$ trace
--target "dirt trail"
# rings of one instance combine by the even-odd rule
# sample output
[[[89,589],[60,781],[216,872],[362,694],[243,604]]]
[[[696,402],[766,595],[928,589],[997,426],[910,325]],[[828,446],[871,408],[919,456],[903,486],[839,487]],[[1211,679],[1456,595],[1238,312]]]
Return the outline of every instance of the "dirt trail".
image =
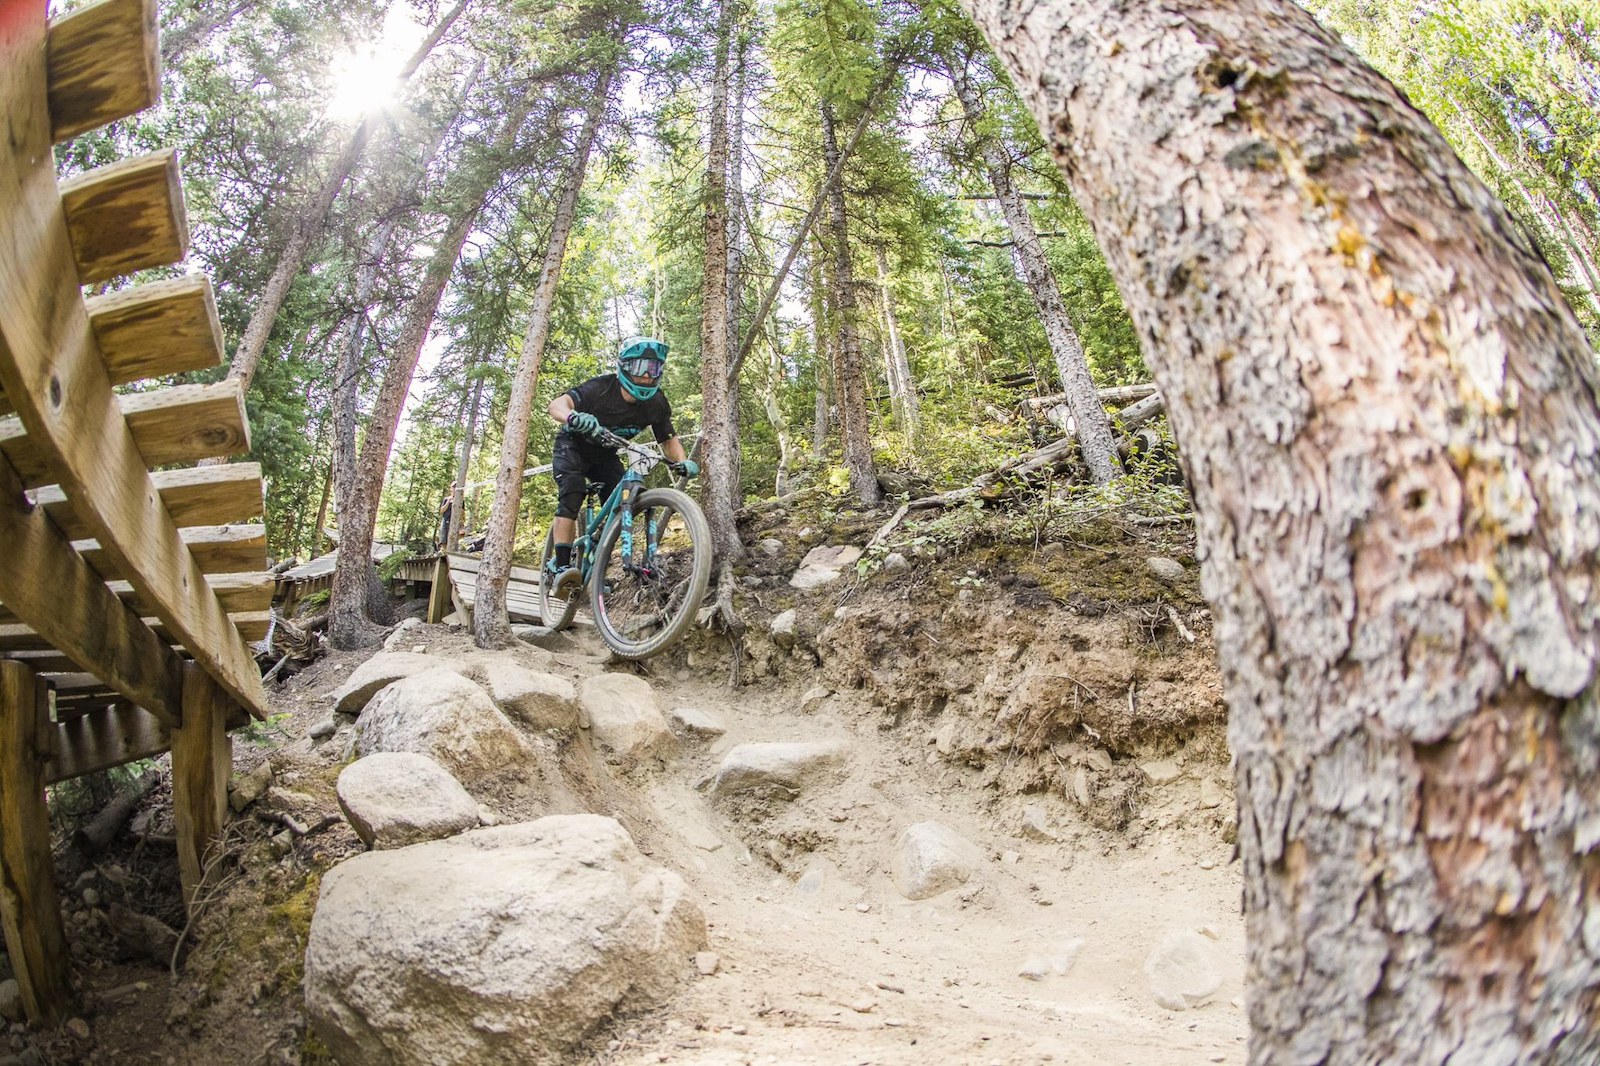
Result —
[[[617,812],[644,850],[685,875],[707,915],[718,971],[698,980],[662,1015],[619,1026],[600,1060],[618,1063],[1167,1063],[1244,1061],[1243,938],[1237,869],[1220,837],[1181,826],[1160,828],[1164,813],[1192,810],[1204,765],[1152,793],[1144,813],[1149,828],[1139,841],[1083,826],[1060,797],[1001,797],[974,788],[977,774],[925,756],[902,731],[881,731],[847,693],[833,695],[812,714],[799,713],[800,691],[792,686],[731,691],[724,686],[652,676],[663,709],[691,705],[722,717],[729,732],[712,744],[688,744],[679,760],[640,784],[639,807],[621,803]],[[695,788],[734,743],[822,739],[848,737],[853,751],[845,780],[811,789],[777,812],[732,807]],[[897,891],[888,872],[892,844],[902,828],[923,820],[938,820],[982,847],[987,862],[965,886],[930,899],[910,902]],[[1148,952],[1171,929],[1201,930],[1212,944],[1221,987],[1202,1007],[1175,1013],[1154,1004],[1143,968]],[[1022,829],[1023,801],[1042,807],[1061,840],[1030,839]],[[1018,973],[1029,961],[1069,958],[1078,945],[1068,972],[1031,980]]]

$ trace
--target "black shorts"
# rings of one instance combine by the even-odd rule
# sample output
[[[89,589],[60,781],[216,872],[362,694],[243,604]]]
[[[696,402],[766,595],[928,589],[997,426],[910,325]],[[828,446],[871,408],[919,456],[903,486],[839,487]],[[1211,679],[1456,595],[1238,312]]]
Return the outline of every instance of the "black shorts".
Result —
[[[626,473],[616,451],[601,445],[591,443],[563,430],[557,433],[552,456],[553,473],[558,485],[557,517],[575,519],[579,516],[588,483],[593,482],[603,486],[603,496],[608,496]]]

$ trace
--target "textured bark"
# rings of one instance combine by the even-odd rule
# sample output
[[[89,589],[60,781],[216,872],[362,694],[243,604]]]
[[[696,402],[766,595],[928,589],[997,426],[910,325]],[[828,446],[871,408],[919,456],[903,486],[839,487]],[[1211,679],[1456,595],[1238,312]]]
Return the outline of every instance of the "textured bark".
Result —
[[[440,548],[444,551],[454,551],[464,527],[466,502],[465,489],[470,468],[473,447],[476,439],[483,380],[481,376],[474,379],[467,407],[467,415],[455,480],[452,486],[451,512],[445,539]]]
[[[475,640],[481,648],[505,647],[515,643],[506,609],[506,588],[512,563],[516,523],[520,507],[530,419],[564,257],[588,163],[605,111],[615,72],[608,70],[599,73],[555,207],[550,237],[529,312],[529,321],[513,378],[505,419],[493,501],[491,505],[473,615]]]
[[[737,382],[729,376],[732,326],[730,311],[728,188],[729,136],[728,118],[730,36],[736,0],[723,0],[717,28],[717,52],[711,89],[708,150],[705,182],[703,311],[701,337],[702,418],[700,448],[706,465],[701,486],[701,500],[710,528],[713,548],[717,562],[737,562],[744,557],[744,548],[738,534],[735,513],[740,503],[739,450],[737,427]]]
[[[406,318],[394,347],[394,358],[384,374],[363,441],[355,478],[340,511],[340,540],[329,615],[329,642],[336,648],[364,647],[372,641],[371,623],[381,620],[368,618],[370,584],[377,579],[370,557],[382,487],[394,438],[414,370],[458,256],[484,205],[481,197],[459,211],[441,238],[427,266],[421,286],[406,310]]]
[[[843,461],[849,473],[851,486],[863,506],[878,506],[884,497],[876,475],[866,397],[865,373],[858,326],[858,311],[845,208],[831,105],[824,102],[821,106],[824,158],[835,178],[828,187],[828,196],[833,262],[831,281],[833,302],[837,317],[834,351],[834,376],[843,444]]]
[[[915,438],[920,422],[920,403],[905,346],[901,337],[895,312],[886,251],[880,244],[876,249],[878,280],[883,306],[887,342],[885,353],[887,376],[894,411],[903,433],[909,438]]]
[[[1029,103],[1102,242],[1134,318],[1192,478],[1201,562],[1231,709],[1249,945],[1251,1057],[1255,1063],[1600,1062],[1596,999],[1600,984],[1600,771],[1600,700],[1595,681],[1600,538],[1600,425],[1595,357],[1544,264],[1503,209],[1399,94],[1288,0],[1207,0],[1174,4],[965,0]]]
[[[1078,333],[1068,316],[1058,283],[1050,267],[1024,200],[1012,181],[1009,160],[1002,144],[992,138],[982,138],[979,145],[997,201],[1013,237],[1013,254],[1024,284],[1031,293],[1050,346],[1068,405],[1072,412],[1079,448],[1093,480],[1103,485],[1122,473],[1109,420],[1098,401],[1095,386]],[[983,118],[982,102],[964,63],[949,61],[954,86],[969,122],[978,130]]]
[[[736,38],[731,45],[733,74],[728,105],[728,183],[727,238],[728,258],[727,281],[727,320],[728,350],[731,354],[738,348],[743,289],[743,236],[742,221],[744,216],[743,177],[742,169],[744,117],[747,89],[749,37],[732,24],[729,31]]]
[[[229,376],[240,380],[242,388],[249,389],[279,311],[310,250],[323,231],[333,204],[364,152],[373,130],[375,118],[369,115],[362,118],[346,140],[315,194],[291,222],[289,237],[246,327],[231,364]],[[399,75],[398,80],[403,83],[411,77],[471,0],[461,0],[444,17],[417,49]]]
[[[830,349],[831,332],[826,321],[825,283],[820,261],[821,251],[819,246],[817,256],[813,259],[810,275],[814,340],[815,393],[812,438],[813,457],[820,462],[826,455],[830,421],[829,385],[832,356]]]

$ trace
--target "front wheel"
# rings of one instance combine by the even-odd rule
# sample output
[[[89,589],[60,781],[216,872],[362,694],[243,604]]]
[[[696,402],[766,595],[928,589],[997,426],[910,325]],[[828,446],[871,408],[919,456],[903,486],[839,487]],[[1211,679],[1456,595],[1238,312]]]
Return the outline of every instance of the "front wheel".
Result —
[[[686,493],[669,487],[641,491],[626,524],[622,515],[613,518],[601,535],[591,576],[590,597],[599,634],[619,657],[638,660],[656,654],[681,637],[692,623],[707,589],[712,563],[710,531],[701,509]]]
[[[542,623],[551,630],[559,632],[570,625],[578,609],[580,583],[574,579],[567,585],[563,596],[554,596],[550,587],[552,576],[549,571],[549,562],[554,556],[554,534],[552,529],[547,535],[539,566],[538,604]]]

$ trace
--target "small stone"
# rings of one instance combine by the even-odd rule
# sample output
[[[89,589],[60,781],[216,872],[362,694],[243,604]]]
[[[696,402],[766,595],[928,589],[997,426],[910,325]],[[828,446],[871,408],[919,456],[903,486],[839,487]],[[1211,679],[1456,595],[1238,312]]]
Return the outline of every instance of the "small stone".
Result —
[[[1154,785],[1163,785],[1173,782],[1182,776],[1183,770],[1174,762],[1167,760],[1153,760],[1139,764],[1140,768]]]
[[[1176,585],[1183,581],[1186,575],[1184,567],[1176,561],[1166,557],[1152,556],[1145,560],[1147,568],[1160,580],[1169,585]]]
[[[795,635],[797,612],[795,608],[790,608],[775,616],[769,626],[769,630],[773,637],[781,643],[792,642]]]
[[[1016,865],[1020,860],[1020,856],[1018,852],[1011,850],[1007,850],[1001,854],[1001,863],[1008,865]]]
[[[887,1027],[898,1028],[903,1027],[905,1023],[902,1019],[896,1018],[885,1018],[883,1024]]]
[[[95,907],[99,905],[100,901],[99,893],[94,888],[86,888],[82,894],[82,899],[85,905],[89,907]]]
[[[701,951],[694,954],[694,961],[697,971],[703,976],[710,976],[716,973],[720,966],[720,958],[716,953],[708,951]]]
[[[1109,772],[1113,767],[1113,761],[1108,752],[1101,748],[1092,748],[1082,754],[1082,759],[1085,765],[1098,772]]]
[[[731,1034],[741,1036],[748,1034],[748,1028],[743,1025],[736,1025],[730,1028]]]
[[[0,982],[0,1017],[8,1022],[15,1023],[22,1021],[24,1014],[24,1009],[21,998],[19,983],[14,979],[7,979]]]
[[[1215,860],[1208,857],[1200,861],[1198,865],[1203,870],[1211,870],[1216,868],[1217,864]]]
[[[1234,844],[1237,839],[1238,824],[1237,817],[1233,815],[1230,815],[1223,820],[1221,827],[1221,837],[1223,842],[1229,844]]]
[[[72,1018],[67,1022],[65,1027],[69,1034],[81,1041],[87,1041],[91,1035],[90,1025],[83,1018]]]
[[[865,1014],[873,1011],[876,1005],[874,1001],[870,999],[863,998],[854,1000],[845,1005],[850,1009],[857,1013]]]
[[[1027,804],[1023,810],[1023,824],[1022,831],[1024,836],[1037,841],[1046,842],[1055,842],[1060,839],[1050,826],[1048,812],[1039,804]]]
[[[1221,984],[1221,976],[1215,962],[1215,950],[1208,941],[1199,934],[1190,930],[1178,930],[1167,935],[1147,957],[1145,971],[1152,995],[1158,1005],[1170,1010],[1181,1011],[1197,1006],[1214,993]]]
[[[1225,793],[1219,784],[1211,777],[1207,776],[1201,780],[1199,805],[1200,809],[1213,809],[1219,807],[1225,799]]]
[[[263,795],[273,782],[273,770],[269,760],[263,759],[259,764],[247,773],[238,777],[231,783],[229,801],[230,806],[235,813],[239,813]]]
[[[1017,973],[1023,978],[1034,981],[1042,981],[1050,972],[1048,963],[1040,957],[1030,957],[1023,964]]]
[[[695,707],[677,707],[668,712],[667,718],[669,726],[677,733],[699,738],[712,739],[724,735],[727,731],[726,726],[720,718],[712,713]]]
[[[1092,795],[1089,784],[1087,770],[1082,766],[1074,768],[1071,784],[1072,793],[1075,800],[1081,807],[1088,808],[1092,802]]]
[[[807,714],[815,712],[820,704],[832,694],[832,690],[821,684],[808,689],[800,698],[800,711]]]
[[[781,540],[774,538],[765,538],[759,542],[759,547],[762,552],[770,557],[775,557],[781,555],[784,549],[784,545]]]
[[[1197,931],[1202,935],[1214,941],[1220,940],[1220,933],[1215,927],[1209,924],[1205,924],[1198,927]]]
[[[883,565],[884,569],[891,572],[902,571],[910,569],[910,564],[908,559],[902,554],[898,552],[894,552],[886,556]]]
[[[485,827],[492,827],[500,824],[501,820],[497,814],[487,807],[480,804],[478,807],[478,816],[481,825]]]
[[[870,904],[863,902],[858,902],[855,906],[856,910],[861,913],[869,913],[871,909]]]
[[[412,653],[420,655],[427,653],[427,645],[419,644],[412,646]]]
[[[332,736],[337,732],[338,726],[337,717],[331,716],[314,724],[307,733],[312,740],[322,740]]]

